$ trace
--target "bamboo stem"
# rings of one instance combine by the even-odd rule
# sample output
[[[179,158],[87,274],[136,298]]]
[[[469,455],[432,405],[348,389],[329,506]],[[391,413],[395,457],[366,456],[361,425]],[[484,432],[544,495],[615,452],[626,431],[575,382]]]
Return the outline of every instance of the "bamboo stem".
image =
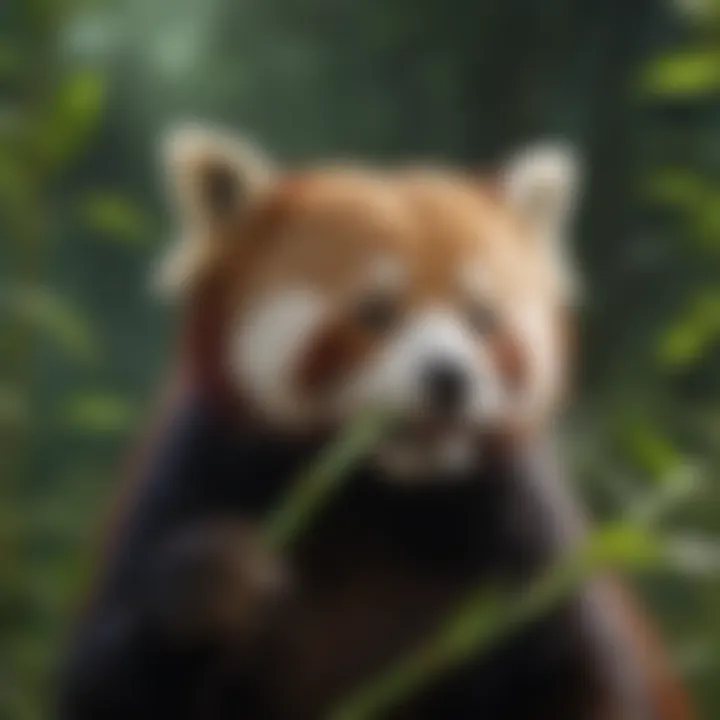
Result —
[[[283,500],[266,521],[266,540],[274,550],[282,550],[290,546],[328,502],[352,469],[373,450],[387,433],[391,424],[388,418],[375,413],[364,416],[356,423],[335,443],[321,453],[317,461],[299,477]]]
[[[539,619],[580,589],[583,584],[603,569],[633,566],[654,559],[654,553],[629,553],[622,543],[612,542],[619,527],[614,525],[591,536],[579,549],[550,568],[517,598],[503,598],[489,594],[484,587],[471,594],[459,610],[427,641],[412,654],[398,662],[376,680],[372,681],[343,701],[329,713],[327,720],[376,720],[420,691],[430,682],[470,659],[483,656],[523,627]]]

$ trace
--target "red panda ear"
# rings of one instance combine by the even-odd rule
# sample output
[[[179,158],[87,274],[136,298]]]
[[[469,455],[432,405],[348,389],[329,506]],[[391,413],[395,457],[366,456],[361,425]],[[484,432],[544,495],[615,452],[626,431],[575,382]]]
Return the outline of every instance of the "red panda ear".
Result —
[[[227,229],[229,223],[241,217],[245,208],[271,185],[275,174],[272,163],[252,142],[197,125],[188,125],[168,131],[163,144],[163,164],[171,196],[179,217],[180,237],[163,260],[155,279],[157,287],[163,294],[177,295],[192,282],[210,255],[220,242],[237,239]]]
[[[167,133],[163,149],[165,169],[171,188],[183,219],[211,224],[225,220],[231,214],[242,210],[243,205],[257,192],[265,189],[274,174],[272,164],[253,142],[237,138],[227,133],[191,125],[174,129]]]
[[[568,236],[580,188],[580,168],[577,156],[571,148],[561,145],[541,144],[527,149],[510,158],[501,172],[501,185],[503,194],[514,210],[528,224],[534,238],[545,245],[558,274],[567,297],[577,300],[578,284],[571,266]]]
[[[506,163],[502,173],[502,183],[505,195],[509,201],[521,215],[542,238],[551,242],[562,240],[574,211],[580,183],[579,163],[575,153],[567,146],[543,144],[531,147],[515,155]]]

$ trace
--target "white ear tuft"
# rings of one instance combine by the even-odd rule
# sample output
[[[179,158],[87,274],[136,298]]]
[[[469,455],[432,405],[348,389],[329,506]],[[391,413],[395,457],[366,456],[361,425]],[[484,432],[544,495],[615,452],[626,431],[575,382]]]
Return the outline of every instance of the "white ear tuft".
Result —
[[[503,172],[503,183],[507,197],[529,223],[543,236],[556,239],[564,234],[573,211],[579,188],[580,176],[579,162],[575,153],[567,146],[556,144],[542,144],[522,151],[510,159]]]
[[[186,291],[193,282],[205,264],[207,250],[202,243],[182,239],[174,242],[157,260],[152,270],[151,277],[151,289],[154,295],[164,301],[174,301],[186,295]]]
[[[274,176],[274,166],[253,142],[197,124],[186,124],[166,132],[162,145],[162,161],[173,200],[179,215],[179,238],[166,252],[154,269],[152,283],[154,290],[165,298],[183,296],[203,270],[219,243],[238,240],[232,233],[214,232],[215,228],[238,216],[249,202],[269,186]]]
[[[184,124],[168,131],[165,136],[162,149],[163,161],[171,189],[175,195],[181,211],[186,217],[208,221],[219,219],[231,209],[237,209],[252,194],[265,188],[271,180],[274,173],[273,165],[255,143],[247,139],[240,139],[225,131],[211,129],[199,124]]]

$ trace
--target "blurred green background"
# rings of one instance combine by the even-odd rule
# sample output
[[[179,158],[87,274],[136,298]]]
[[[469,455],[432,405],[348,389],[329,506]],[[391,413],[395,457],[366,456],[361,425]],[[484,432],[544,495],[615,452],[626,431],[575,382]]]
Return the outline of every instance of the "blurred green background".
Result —
[[[678,540],[683,572],[638,578],[638,586],[663,627],[675,660],[686,674],[704,719],[720,718],[720,491],[720,183],[720,3],[712,0],[237,0],[0,0],[0,719],[23,720],[46,717],[54,674],[130,441],[141,430],[170,360],[173,318],[149,292],[149,268],[173,232],[159,180],[156,147],[164,126],[179,119],[206,119],[245,129],[285,159],[351,155],[380,160],[424,156],[478,166],[533,138],[561,136],[575,142],[587,160],[588,180],[577,228],[577,255],[586,279],[580,329],[579,399],[566,433],[582,489],[600,517],[616,517],[695,477],[700,487],[664,514],[663,530]]]

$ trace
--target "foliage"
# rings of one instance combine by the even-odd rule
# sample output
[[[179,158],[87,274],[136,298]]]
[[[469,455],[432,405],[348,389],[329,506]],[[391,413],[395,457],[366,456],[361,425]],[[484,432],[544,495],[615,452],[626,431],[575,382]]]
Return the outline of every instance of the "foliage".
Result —
[[[720,340],[718,158],[720,8],[715,0],[678,0],[677,8],[650,0],[549,0],[543,3],[383,0],[337,3],[318,0],[237,3],[232,0],[14,0],[0,4],[0,680],[0,717],[28,720],[45,716],[55,669],[82,585],[100,510],[111,503],[117,462],[162,377],[168,321],[146,292],[146,274],[170,225],[163,217],[153,152],[162,126],[181,115],[240,125],[289,158],[348,153],[384,159],[421,155],[469,162],[492,161],[507,148],[538,135],[563,135],[582,146],[590,173],[578,229],[580,263],[587,273],[580,400],[566,429],[580,485],[601,518],[623,516],[636,530],[672,492],[680,492],[689,469],[699,465],[709,481],[705,490],[681,506],[670,501],[661,536],[675,539],[671,555],[695,575],[682,581],[654,575],[639,582],[708,718],[720,714],[720,589],[714,575],[713,540],[720,524],[716,479],[720,465]]]

